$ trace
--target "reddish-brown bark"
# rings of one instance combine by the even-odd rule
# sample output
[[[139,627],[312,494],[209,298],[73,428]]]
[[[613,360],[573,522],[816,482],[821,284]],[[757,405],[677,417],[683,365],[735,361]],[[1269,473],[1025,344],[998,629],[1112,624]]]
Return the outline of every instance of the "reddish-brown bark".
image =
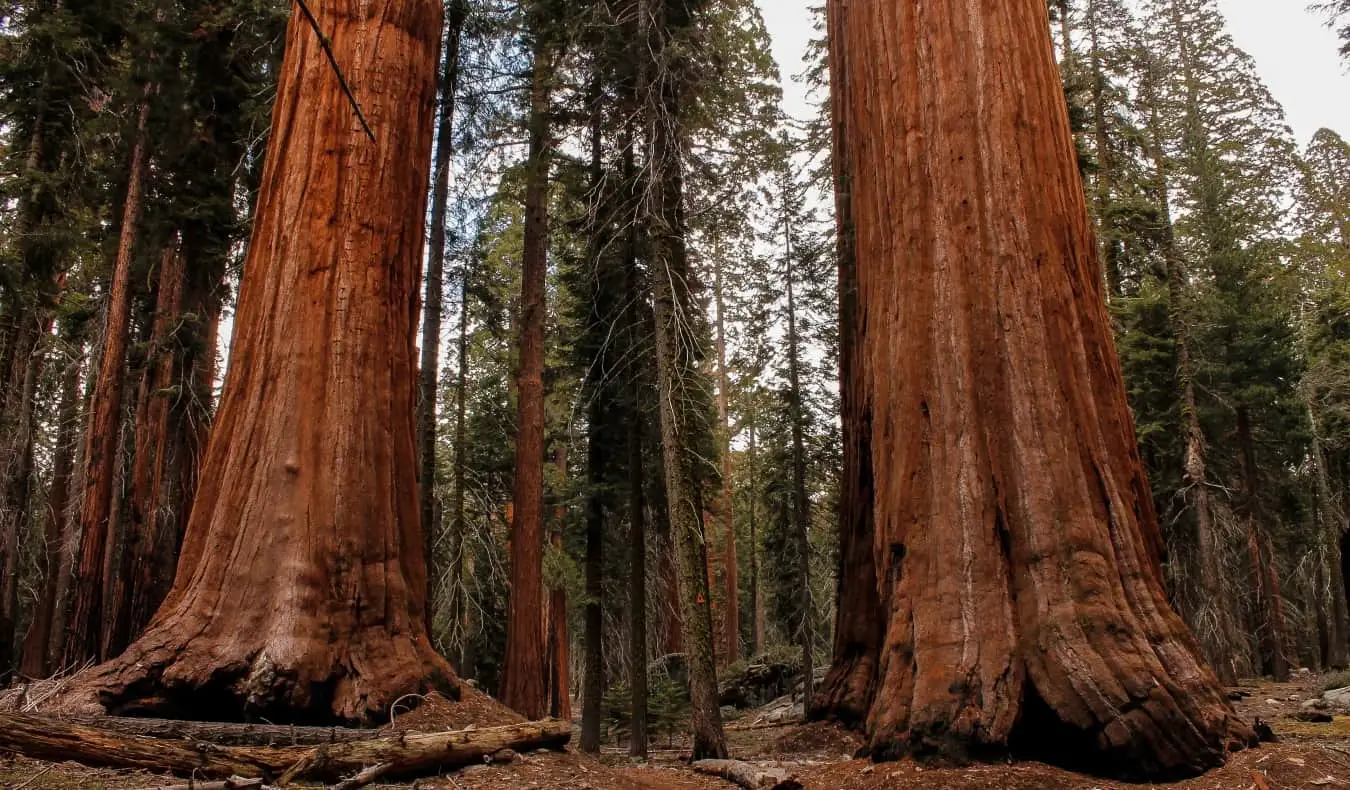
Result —
[[[548,244],[548,191],[551,149],[549,116],[551,55],[541,28],[552,21],[539,18],[536,12],[534,23],[536,39],[532,77],[522,265],[518,347],[517,396],[517,422],[510,541],[511,567],[506,649],[501,698],[503,703],[532,720],[544,717],[548,710],[546,649],[542,574],[543,532],[544,392],[544,359],[545,293]]]
[[[849,70],[846,64],[843,3],[830,3],[827,10],[831,88],[830,108],[834,128],[832,158],[836,208],[840,346],[839,351],[842,437],[842,465],[835,631],[831,665],[816,696],[808,702],[808,710],[813,717],[836,719],[848,724],[864,722],[875,692],[876,672],[883,633],[883,617],[872,553],[873,535],[870,398],[866,389],[864,372],[867,326],[859,320],[858,274],[852,206],[852,178],[849,157]]]
[[[126,374],[124,369],[130,320],[130,290],[131,270],[142,206],[142,194],[148,155],[147,125],[153,86],[148,86],[139,108],[137,128],[132,151],[119,242],[116,254],[97,378],[91,397],[91,412],[85,436],[83,459],[83,489],[78,521],[81,535],[62,663],[68,666],[81,665],[93,658],[107,658],[102,645],[103,628],[108,627],[105,594],[109,579],[106,571],[113,544],[109,539],[114,508],[114,489],[121,438],[121,407]]]
[[[871,753],[879,760],[912,753],[962,759],[1014,751],[1098,770],[1167,775],[1201,771],[1222,761],[1229,744],[1252,734],[1230,709],[1188,630],[1166,601],[1158,561],[1161,534],[1138,452],[1104,301],[1094,242],[1041,0],[835,3],[842,25],[847,166],[856,238],[862,388],[871,407],[873,550],[886,627],[867,724]]]
[[[718,503],[723,550],[721,558],[724,609],[721,616],[722,666],[740,659],[739,589],[737,547],[734,512],[730,422],[729,417],[729,380],[726,355],[725,305],[721,255],[714,255],[714,294],[716,310],[716,322],[717,396],[716,401],[721,438],[720,444],[722,485]]]
[[[330,0],[313,7],[374,134],[367,138],[302,12],[291,15],[255,220],[236,317],[229,375],[207,451],[173,589],[144,634],[118,658],[96,668],[73,693],[112,711],[161,712],[184,718],[258,718],[295,722],[367,722],[383,718],[396,698],[434,688],[454,693],[454,674],[429,644],[424,621],[426,582],[416,483],[414,337],[441,16],[440,2],[413,0],[370,5],[349,0]]]
[[[60,391],[57,415],[57,435],[54,453],[52,480],[44,513],[44,547],[45,571],[41,597],[35,605],[33,619],[25,636],[20,671],[22,675],[32,678],[47,677],[51,670],[51,643],[59,582],[61,578],[61,552],[64,529],[67,522],[79,421],[81,355],[77,353],[74,359],[67,360],[60,379]],[[63,329],[68,341],[74,339]]]
[[[562,580],[556,580],[549,592],[548,620],[549,628],[548,640],[550,664],[549,675],[549,716],[569,721],[573,718],[570,691],[570,641],[568,633],[568,610],[566,588]],[[562,538],[563,523],[566,516],[566,506],[558,503],[553,512],[552,543],[554,551],[561,553],[563,549]],[[567,447],[563,445],[556,450],[555,463],[560,482],[566,480],[567,466]]]
[[[131,475],[129,522],[119,571],[113,576],[105,626],[108,630],[105,648],[109,655],[120,653],[149,620],[172,581],[173,568],[160,568],[155,560],[157,547],[164,538],[165,519],[161,517],[169,439],[170,401],[167,394],[174,377],[174,357],[170,343],[174,327],[180,319],[183,291],[183,259],[175,246],[167,246],[161,254],[154,319],[147,358],[138,393],[135,424],[135,455]]]

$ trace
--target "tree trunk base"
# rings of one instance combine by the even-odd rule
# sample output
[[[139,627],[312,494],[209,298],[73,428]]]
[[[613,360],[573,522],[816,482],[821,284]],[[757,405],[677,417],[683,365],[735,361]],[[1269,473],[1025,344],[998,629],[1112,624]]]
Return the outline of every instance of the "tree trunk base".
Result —
[[[457,678],[447,662],[436,653],[424,635],[371,632],[329,649],[282,634],[250,636],[247,646],[222,638],[218,624],[188,640],[180,636],[172,618],[156,624],[120,656],[90,670],[52,704],[51,712],[81,716],[128,716],[197,721],[230,722],[262,721],[311,726],[369,726],[387,723],[389,708],[402,697],[436,692],[456,702],[460,695]]]
[[[840,660],[832,664],[820,686],[808,702],[805,713],[809,721],[833,721],[849,728],[859,728],[864,725],[875,694],[875,682],[877,670],[877,651],[866,651]]]

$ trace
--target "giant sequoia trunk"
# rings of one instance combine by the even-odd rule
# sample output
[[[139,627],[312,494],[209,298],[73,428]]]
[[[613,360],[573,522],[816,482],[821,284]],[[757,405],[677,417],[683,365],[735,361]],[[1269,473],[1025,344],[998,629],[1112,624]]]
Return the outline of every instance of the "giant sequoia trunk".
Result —
[[[1104,303],[1091,230],[1041,0],[836,3],[834,13],[841,14],[847,163],[856,233],[859,327],[865,327],[859,386],[871,409],[873,559],[886,627],[866,726],[873,758],[890,759],[906,753],[965,759],[1014,751],[1094,769],[1164,775],[1201,771],[1222,761],[1229,743],[1252,735],[1228,706],[1183,622],[1170,610],[1161,585],[1159,528],[1138,452]]]
[[[434,687],[453,692],[453,673],[427,639],[424,620],[426,582],[416,483],[414,336],[441,13],[439,2],[409,0],[372,6],[350,0],[330,0],[313,7],[373,134],[367,137],[303,13],[292,14],[257,210],[236,317],[229,375],[207,451],[174,587],[144,634],[116,659],[96,668],[74,693],[106,709],[201,719],[263,718],[291,722],[365,722],[381,719],[397,697]]]

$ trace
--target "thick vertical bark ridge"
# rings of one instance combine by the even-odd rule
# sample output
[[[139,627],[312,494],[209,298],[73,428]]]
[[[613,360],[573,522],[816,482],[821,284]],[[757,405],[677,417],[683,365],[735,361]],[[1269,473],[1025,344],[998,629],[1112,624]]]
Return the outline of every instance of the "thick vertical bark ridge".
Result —
[[[717,510],[721,523],[723,551],[722,551],[724,610],[722,614],[722,664],[727,665],[740,658],[739,582],[738,575],[737,540],[734,512],[730,421],[729,416],[729,380],[726,349],[727,345],[722,257],[719,253],[714,260],[714,297],[716,312],[716,331],[717,393],[716,403],[719,422],[722,484]]]
[[[1087,767],[1156,776],[1200,771],[1221,762],[1233,737],[1248,738],[1182,621],[1168,606],[1161,584],[1159,527],[1138,452],[1105,306],[1094,244],[1042,1],[994,0],[839,4],[843,22],[846,134],[857,256],[863,387],[872,409],[873,551],[887,615],[874,701],[868,715],[870,749],[879,760],[907,753],[964,759],[1016,750]]]
[[[453,674],[428,641],[424,620],[426,583],[416,484],[414,336],[442,7],[432,0],[394,0],[378,4],[331,0],[313,7],[375,136],[367,138],[302,12],[292,14],[256,215],[236,317],[229,375],[206,454],[174,587],[147,629],[120,657],[93,670],[73,695],[109,710],[219,719],[258,717],[287,722],[368,722],[382,719],[398,697],[435,688],[453,692]]]
[[[107,581],[104,572],[114,506],[114,484],[121,433],[121,406],[126,375],[124,369],[130,321],[130,289],[132,258],[136,243],[143,201],[142,197],[148,154],[147,125],[153,86],[148,86],[139,108],[137,126],[132,149],[119,243],[115,259],[97,377],[91,398],[91,414],[85,437],[83,492],[79,517],[81,537],[63,664],[76,667],[93,658],[107,658],[101,641],[111,610],[104,598]]]
[[[858,267],[853,210],[852,165],[850,161],[850,81],[845,40],[846,3],[827,4],[831,90],[830,107],[834,127],[832,161],[835,195],[839,301],[839,350],[842,440],[842,465],[835,630],[831,665],[816,696],[808,701],[808,714],[816,718],[832,718],[850,725],[863,722],[872,703],[883,630],[883,616],[872,552],[874,530],[872,505],[871,426],[870,396],[865,387],[864,367],[867,326],[859,320]]]

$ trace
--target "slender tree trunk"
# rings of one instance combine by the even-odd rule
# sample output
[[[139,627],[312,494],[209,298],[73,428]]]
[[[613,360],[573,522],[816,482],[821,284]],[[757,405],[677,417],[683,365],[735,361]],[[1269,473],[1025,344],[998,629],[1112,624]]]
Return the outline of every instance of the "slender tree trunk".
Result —
[[[643,758],[647,756],[649,743],[647,710],[648,706],[647,559],[647,529],[644,433],[647,412],[644,407],[644,365],[633,364],[629,374],[628,432],[629,444],[628,471],[629,495],[629,610],[630,622],[629,645],[630,671],[630,756]],[[624,291],[628,294],[627,327],[628,353],[638,360],[645,360],[647,352],[644,339],[649,322],[646,313],[645,288],[638,269],[639,247],[638,221],[631,221],[625,234]],[[630,120],[623,137],[622,185],[632,196],[641,186],[635,162],[635,137]]]
[[[800,340],[798,335],[795,296],[794,235],[789,214],[784,211],[784,253],[786,265],[785,277],[787,316],[787,356],[789,380],[789,417],[791,421],[793,509],[794,529],[799,557],[799,583],[801,587],[801,620],[799,636],[803,653],[803,706],[809,708],[814,682],[814,606],[811,588],[810,559],[811,545],[809,500],[806,489],[806,462],[804,437],[805,419],[800,370]]]
[[[45,678],[51,673],[51,645],[59,582],[61,578],[63,538],[68,521],[76,443],[79,435],[80,379],[83,343],[68,319],[62,326],[63,347],[72,352],[72,357],[66,361],[61,376],[52,479],[44,515],[44,570],[42,592],[25,638],[20,673],[29,678]]]
[[[681,67],[671,41],[692,26],[692,10],[686,0],[653,0],[643,4],[642,17],[653,60],[640,95],[646,96],[650,176],[647,219],[651,236],[657,382],[666,487],[671,530],[675,539],[684,640],[691,696],[693,759],[720,759],[728,755],[719,707],[706,555],[706,535],[699,485],[691,445],[699,401],[707,395],[693,350],[698,346],[690,319],[694,308],[692,274],[687,259],[683,210]]]
[[[1118,299],[1123,295],[1120,259],[1120,243],[1114,236],[1108,214],[1111,207],[1114,187],[1114,155],[1107,135],[1106,80],[1101,59],[1099,40],[1098,0],[1087,0],[1086,23],[1090,49],[1089,60],[1091,86],[1090,90],[1094,129],[1094,141],[1096,160],[1094,199],[1094,212],[1097,222],[1097,238],[1101,248],[1109,299]]]
[[[135,453],[131,475],[130,518],[120,562],[110,581],[105,655],[117,655],[143,629],[167,592],[158,577],[161,570],[156,563],[160,544],[167,539],[161,508],[165,506],[166,466],[169,443],[170,402],[167,391],[174,381],[173,334],[181,316],[183,292],[183,258],[175,243],[165,247],[161,255],[154,318],[146,361],[138,392],[135,422]]]
[[[461,280],[461,299],[457,348],[457,368],[455,390],[454,464],[449,557],[450,599],[447,603],[450,619],[461,638],[457,665],[466,677],[473,677],[473,671],[469,664],[468,637],[466,623],[468,609],[465,599],[464,567],[465,563],[466,522],[465,515],[467,471],[466,443],[467,439],[466,412],[467,408],[469,286],[470,264],[466,261]]]
[[[641,389],[635,384],[633,388],[632,418],[629,427],[629,493],[630,629],[629,640],[630,662],[630,756],[646,757],[648,749],[648,731],[647,710],[648,702],[646,602],[646,523],[643,464],[644,456],[640,401]]]
[[[573,718],[570,691],[570,639],[568,629],[568,606],[566,589],[562,580],[557,580],[550,590],[548,610],[549,672],[549,716],[569,721]],[[563,532],[566,508],[561,502],[554,508],[552,542],[554,551],[561,553],[563,549]],[[567,475],[567,448],[565,444],[556,449],[555,460],[560,489],[564,488]]]
[[[1305,403],[1310,424],[1312,461],[1316,483],[1317,503],[1315,511],[1322,544],[1319,554],[1317,605],[1318,626],[1321,637],[1321,661],[1323,667],[1344,667],[1350,664],[1350,613],[1347,606],[1345,582],[1341,575],[1340,537],[1347,529],[1345,514],[1339,511],[1328,478],[1318,416],[1309,393],[1305,389]]]
[[[121,408],[126,373],[124,368],[131,311],[130,292],[131,270],[143,203],[142,194],[148,155],[147,125],[153,86],[147,86],[139,111],[129,170],[128,185],[108,304],[102,351],[91,401],[91,413],[85,439],[83,488],[79,518],[81,537],[63,664],[77,666],[92,658],[108,658],[101,640],[106,628],[115,630],[121,626],[111,621],[112,609],[104,599],[106,557],[113,543],[109,540],[114,501],[114,488],[121,437]]]
[[[434,652],[425,629],[425,568],[416,483],[414,336],[442,11],[439,2],[409,0],[371,7],[353,0],[335,0],[314,9],[371,130],[366,134],[302,12],[291,14],[261,188],[235,321],[229,376],[205,458],[175,585],[145,633],[119,657],[84,676],[67,703],[119,712],[230,720],[252,716],[296,724],[383,721],[393,701],[410,693],[457,692],[451,668]]]
[[[1246,526],[1255,598],[1255,613],[1259,619],[1254,630],[1257,635],[1265,671],[1274,677],[1277,682],[1286,682],[1290,676],[1288,629],[1285,621],[1283,597],[1281,593],[1275,557],[1271,548],[1270,538],[1260,526],[1262,515],[1259,499],[1259,477],[1249,409],[1240,405],[1237,409],[1237,436],[1240,449],[1243,485],[1243,500],[1241,511]]]
[[[37,385],[43,368],[45,349],[42,339],[51,332],[50,311],[43,310],[29,318],[15,335],[14,354],[10,364],[13,380],[7,382],[3,398],[4,413],[0,417],[4,424],[5,457],[0,459],[0,528],[0,685],[7,680],[16,664],[15,641],[18,616],[18,590],[20,537],[24,525],[33,522],[29,510],[33,472]]]
[[[1237,629],[1230,606],[1225,606],[1210,484],[1208,480],[1204,434],[1199,421],[1189,320],[1187,278],[1182,257],[1176,243],[1171,214],[1166,165],[1161,146],[1154,72],[1150,63],[1144,78],[1144,97],[1150,108],[1149,131],[1149,156],[1153,161],[1169,301],[1169,317],[1177,348],[1177,373],[1181,396],[1184,444],[1183,469],[1195,515],[1195,548],[1199,594],[1193,606],[1182,609],[1210,664],[1225,684],[1235,683],[1245,662],[1239,663]]]
[[[936,755],[960,760],[1010,751],[1066,764],[1151,776],[1188,774],[1222,763],[1232,740],[1253,736],[1228,705],[1216,677],[1197,657],[1193,638],[1168,605],[1160,579],[1161,534],[1138,451],[1110,325],[1069,123],[1041,0],[908,3],[834,3],[842,16],[849,172],[857,239],[859,326],[867,326],[863,386],[872,408],[873,554],[886,590],[885,635],[867,730],[873,759]],[[893,195],[904,195],[912,211],[894,214]]]
[[[815,718],[832,718],[849,725],[863,724],[873,703],[884,628],[884,617],[873,551],[874,536],[871,397],[866,385],[867,325],[862,322],[858,288],[857,240],[853,209],[854,182],[851,141],[852,67],[845,43],[848,14],[843,2],[827,3],[833,136],[832,163],[834,180],[837,232],[838,288],[840,304],[839,347],[842,442],[842,465],[835,629],[831,666],[816,697],[808,702],[808,714]]]
[[[428,569],[427,614],[429,630],[433,619],[440,571],[435,548],[441,532],[441,514],[436,493],[437,469],[436,447],[444,273],[445,269],[450,175],[454,146],[453,138],[454,112],[458,86],[460,41],[467,10],[467,0],[451,0],[446,25],[445,47],[439,90],[439,111],[434,161],[422,334],[418,409],[419,491],[422,521],[426,542],[425,550]]]
[[[748,455],[749,477],[748,525],[751,553],[750,562],[751,568],[750,591],[753,628],[754,656],[762,656],[765,651],[765,614],[762,597],[762,590],[759,560],[759,543],[757,517],[757,509],[759,493],[757,478],[758,465],[756,416],[753,410],[748,428]]]
[[[543,623],[542,552],[543,547],[544,367],[545,290],[549,231],[548,200],[551,152],[549,107],[552,77],[552,56],[542,27],[550,23],[537,8],[531,14],[536,41],[532,67],[529,133],[529,157],[526,166],[524,250],[522,259],[517,382],[518,411],[511,533],[511,577],[506,652],[501,700],[530,720],[542,718],[548,710],[546,651]]]
[[[582,729],[579,745],[583,752],[597,753],[600,748],[604,665],[603,660],[603,552],[605,519],[604,464],[606,431],[602,427],[606,418],[602,411],[611,404],[601,404],[600,393],[592,393],[589,411],[590,435],[587,464],[589,493],[587,499],[585,558],[585,576],[586,594],[584,635],[585,647]]]
[[[728,402],[729,394],[729,379],[726,354],[725,306],[721,254],[714,257],[714,293],[716,309],[716,346],[718,385],[717,390],[717,407],[719,420],[722,486],[718,512],[721,517],[723,534],[723,558],[725,589],[725,609],[722,620],[723,632],[723,665],[730,664],[740,658],[740,632],[737,542],[733,496],[731,437]]]

